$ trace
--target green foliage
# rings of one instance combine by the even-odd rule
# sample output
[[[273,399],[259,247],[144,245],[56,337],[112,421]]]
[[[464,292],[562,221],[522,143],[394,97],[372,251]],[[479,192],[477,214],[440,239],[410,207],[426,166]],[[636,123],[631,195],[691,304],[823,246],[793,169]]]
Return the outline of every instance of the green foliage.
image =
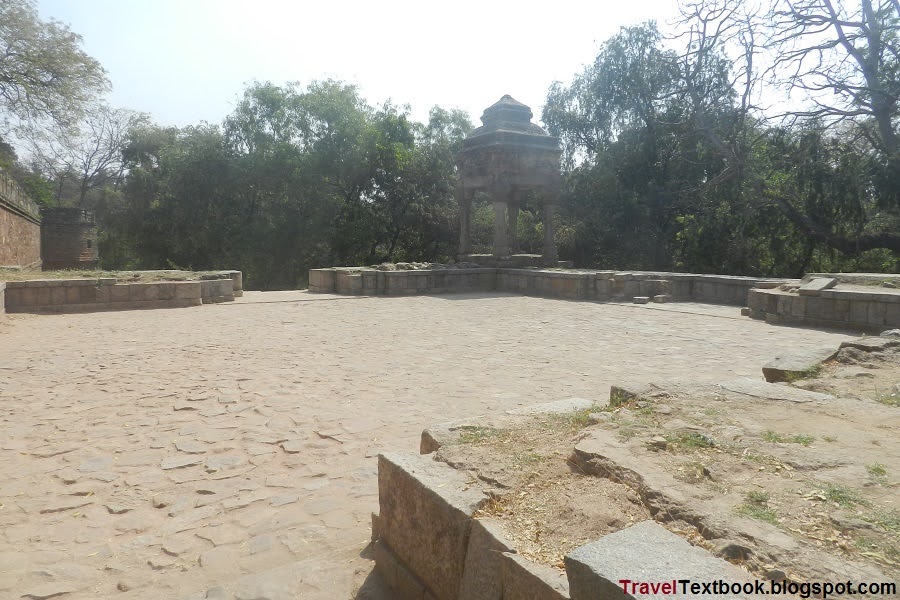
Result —
[[[98,62],[86,54],[81,47],[82,39],[65,25],[56,21],[45,22],[40,19],[33,0],[3,0],[0,4],[0,114],[26,122],[47,119],[62,125],[74,124],[80,117],[85,107],[109,86],[104,71]]]
[[[388,104],[376,110],[365,103],[354,86],[334,81],[312,82],[307,88],[252,83],[222,128],[208,125],[182,128],[139,127],[133,131],[123,153],[128,172],[121,199],[105,206],[106,236],[101,247],[113,253],[103,259],[106,267],[164,268],[171,263],[194,269],[237,268],[244,271],[248,289],[282,289],[303,286],[310,268],[409,260],[448,260],[456,252],[457,212],[453,195],[455,180],[452,158],[472,126],[464,112],[433,108],[427,125],[411,122],[405,109]]]

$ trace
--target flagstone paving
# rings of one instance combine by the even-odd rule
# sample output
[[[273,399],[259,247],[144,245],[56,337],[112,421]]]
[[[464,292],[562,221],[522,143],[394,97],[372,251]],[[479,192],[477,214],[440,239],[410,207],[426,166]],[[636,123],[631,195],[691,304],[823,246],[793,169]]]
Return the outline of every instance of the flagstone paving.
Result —
[[[237,302],[187,309],[63,315],[8,315],[0,325],[0,598],[230,599],[350,598],[373,567],[366,554],[371,512],[377,510],[376,455],[385,448],[415,450],[421,429],[433,423],[572,397],[605,401],[612,383],[656,381],[686,376],[698,381],[718,381],[743,376],[760,377],[760,366],[788,348],[807,349],[849,338],[840,334],[773,326],[741,317],[737,308],[689,304],[639,306],[561,301],[492,293],[401,298],[352,298],[294,292],[249,292]]]

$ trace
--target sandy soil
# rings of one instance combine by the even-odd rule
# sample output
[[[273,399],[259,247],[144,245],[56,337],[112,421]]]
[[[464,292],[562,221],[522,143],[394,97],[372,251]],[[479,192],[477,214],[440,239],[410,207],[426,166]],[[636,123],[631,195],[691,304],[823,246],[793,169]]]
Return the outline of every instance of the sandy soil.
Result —
[[[381,449],[417,449],[420,430],[436,422],[572,397],[605,401],[611,384],[626,380],[651,381],[686,375],[705,382],[758,374],[761,365],[788,348],[810,348],[847,339],[847,335],[771,326],[739,316],[737,308],[682,304],[641,306],[562,301],[493,294],[400,298],[351,298],[293,292],[247,293],[239,302],[186,309],[64,315],[8,315],[0,325],[0,597],[121,598],[350,598],[372,569],[366,550],[372,511],[377,511],[376,455]]]

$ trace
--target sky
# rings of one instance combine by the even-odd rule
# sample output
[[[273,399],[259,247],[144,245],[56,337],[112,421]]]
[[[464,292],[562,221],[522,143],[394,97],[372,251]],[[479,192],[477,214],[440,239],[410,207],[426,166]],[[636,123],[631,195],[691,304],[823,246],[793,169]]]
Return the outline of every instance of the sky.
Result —
[[[389,99],[399,105],[409,105],[413,119],[426,122],[431,106],[465,109],[477,125],[482,111],[506,93],[533,108],[536,122],[552,81],[568,82],[596,57],[600,44],[624,26],[655,18],[662,27],[677,14],[677,0],[508,2],[457,0],[450,2],[384,0],[380,1],[318,0],[37,0],[41,18],[61,20],[84,38],[83,48],[103,65],[114,88],[107,100],[112,106],[148,112],[159,124],[182,126],[201,122],[219,123],[232,111],[247,84],[257,80],[280,84],[332,78],[355,84],[368,102],[376,107]]]

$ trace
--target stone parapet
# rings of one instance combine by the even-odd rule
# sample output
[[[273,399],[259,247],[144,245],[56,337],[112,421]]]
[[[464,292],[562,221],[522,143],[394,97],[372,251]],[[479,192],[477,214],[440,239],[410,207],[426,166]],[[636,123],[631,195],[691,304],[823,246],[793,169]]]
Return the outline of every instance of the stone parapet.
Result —
[[[660,301],[688,301],[746,306],[749,289],[775,287],[795,280],[676,273],[512,268],[476,268],[386,271],[349,267],[326,268],[309,271],[310,292],[352,295],[418,295],[481,291],[498,291],[575,300],[628,301],[635,297],[650,297],[665,296]]]
[[[180,308],[212,303],[232,301],[242,291],[235,289],[235,285],[240,285],[240,272],[225,272],[213,279],[190,281],[166,281],[142,283],[120,282],[113,278],[69,279],[49,279],[24,281],[0,282],[0,312],[19,313],[63,313],[166,308]]]
[[[874,287],[870,290],[840,289],[803,290],[802,294],[795,291],[776,289],[754,289],[749,291],[747,316],[775,324],[789,324],[839,329],[871,333],[879,333],[887,329],[900,327],[900,292]]]

